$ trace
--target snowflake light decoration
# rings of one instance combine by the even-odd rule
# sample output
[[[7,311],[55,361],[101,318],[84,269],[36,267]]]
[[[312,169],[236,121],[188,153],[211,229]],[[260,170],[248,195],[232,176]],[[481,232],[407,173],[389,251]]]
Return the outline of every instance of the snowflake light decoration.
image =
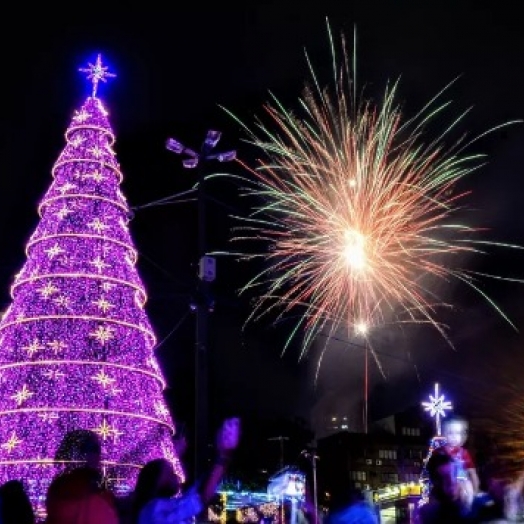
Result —
[[[97,93],[98,85],[99,81],[107,82],[107,78],[113,78],[117,76],[112,73],[108,72],[108,67],[102,65],[102,61],[101,54],[98,54],[95,64],[88,63],[88,67],[79,69],[79,72],[86,73],[88,74],[87,79],[92,81],[93,88],[92,93],[92,97],[96,97]]]
[[[437,436],[441,436],[441,419],[445,417],[447,412],[453,409],[451,401],[446,400],[445,394],[440,394],[439,385],[437,382],[435,385],[434,395],[429,394],[429,401],[423,402],[421,403],[425,411],[429,413],[435,420]]]

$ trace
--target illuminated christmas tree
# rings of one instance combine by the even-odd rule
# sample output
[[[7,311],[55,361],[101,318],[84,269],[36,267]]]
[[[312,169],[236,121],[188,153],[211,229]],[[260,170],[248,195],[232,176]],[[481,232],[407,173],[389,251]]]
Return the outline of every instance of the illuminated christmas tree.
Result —
[[[12,302],[0,323],[0,483],[10,479],[25,479],[34,505],[41,509],[49,482],[66,464],[57,461],[56,453],[66,433],[76,430],[93,430],[99,435],[103,445],[103,463],[107,480],[117,492],[124,493],[133,488],[137,470],[148,460],[164,456],[172,461],[179,475],[183,474],[173,448],[172,437],[174,430],[162,393],[164,382],[153,352],[155,337],[145,311],[146,293],[135,267],[138,257],[128,230],[129,207],[119,187],[123,177],[113,149],[115,138],[108,120],[108,114],[97,94],[98,83],[111,76],[98,57],[96,63],[83,70],[93,85],[92,93],[73,117],[65,136],[67,142],[52,170],[53,181],[39,206],[40,221],[26,247],[27,259],[11,288]]]

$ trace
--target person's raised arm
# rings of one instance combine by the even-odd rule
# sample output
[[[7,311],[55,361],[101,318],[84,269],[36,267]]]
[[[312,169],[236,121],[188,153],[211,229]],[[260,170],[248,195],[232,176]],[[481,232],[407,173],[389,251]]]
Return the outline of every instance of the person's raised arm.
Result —
[[[238,445],[240,437],[240,420],[237,418],[231,418],[224,421],[217,435],[217,456],[210,472],[207,478],[204,482],[200,491],[201,500],[204,505],[207,505],[214,495],[219,484],[224,475],[231,460],[234,451]]]

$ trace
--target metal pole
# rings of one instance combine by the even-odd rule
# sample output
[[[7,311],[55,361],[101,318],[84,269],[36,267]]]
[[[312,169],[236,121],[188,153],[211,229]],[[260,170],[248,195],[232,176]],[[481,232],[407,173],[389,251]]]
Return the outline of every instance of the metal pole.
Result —
[[[196,311],[195,356],[195,414],[194,418],[195,454],[194,467],[195,481],[203,471],[207,463],[208,453],[209,393],[208,350],[208,333],[209,315],[213,302],[211,295],[210,283],[215,277],[214,263],[209,275],[207,264],[213,260],[206,256],[207,248],[206,229],[207,225],[206,206],[206,170],[208,161],[229,162],[236,158],[236,150],[217,153],[212,153],[221,136],[221,132],[214,130],[209,130],[199,152],[190,149],[174,138],[169,138],[166,143],[166,148],[173,153],[188,156],[183,162],[184,168],[198,168],[198,185],[197,192],[198,214],[198,272],[197,295],[195,303],[192,307]]]
[[[311,449],[310,451],[306,450],[302,451],[301,455],[302,455],[311,461],[312,472],[313,480],[313,512],[314,510],[313,524],[318,524],[318,495],[317,472],[317,461],[319,457],[316,454],[316,449]]]
[[[368,345],[366,342],[365,351],[365,366],[364,389],[364,433],[368,435],[368,394],[369,390],[368,377]]]
[[[314,514],[314,518],[313,523],[318,524],[318,498],[317,475],[317,468],[316,463],[318,458],[314,450],[312,453],[313,481],[313,494]]]
[[[198,290],[197,295],[195,365],[195,459],[194,465],[195,469],[195,481],[203,472],[207,463],[208,414],[209,410],[208,403],[208,342],[209,306],[208,302],[209,294],[209,282],[201,276],[199,267]],[[203,154],[199,164],[197,204],[198,208],[198,264],[206,254],[207,249],[206,234],[206,220],[207,222],[205,185],[206,167],[205,154]]]

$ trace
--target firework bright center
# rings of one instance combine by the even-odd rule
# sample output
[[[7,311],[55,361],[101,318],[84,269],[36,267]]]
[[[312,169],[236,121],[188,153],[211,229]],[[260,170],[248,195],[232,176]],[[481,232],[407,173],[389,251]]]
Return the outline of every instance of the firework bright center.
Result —
[[[344,245],[343,254],[346,262],[349,267],[354,270],[363,270],[366,265],[365,238],[362,234],[357,231],[349,229],[345,232],[344,239]]]

